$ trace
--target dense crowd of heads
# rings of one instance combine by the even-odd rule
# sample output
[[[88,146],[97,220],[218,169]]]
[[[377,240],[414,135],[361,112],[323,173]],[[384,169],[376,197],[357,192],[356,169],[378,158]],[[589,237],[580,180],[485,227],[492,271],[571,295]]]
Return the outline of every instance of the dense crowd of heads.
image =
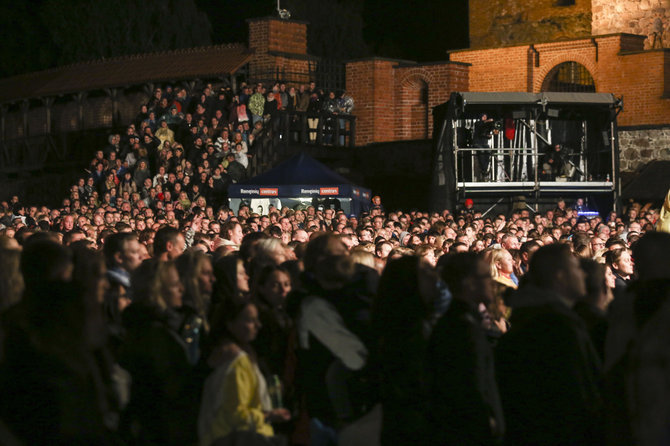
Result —
[[[293,87],[278,82],[271,86],[242,84],[237,92],[228,88],[214,89],[210,83],[200,91],[190,93],[184,88],[157,88],[147,104],[142,105],[136,119],[127,126],[125,133],[109,135],[108,145],[96,151],[84,175],[71,187],[58,210],[28,208],[29,222],[46,227],[45,219],[51,224],[63,222],[68,232],[74,227],[96,241],[100,239],[102,227],[117,226],[119,230],[128,227],[139,232],[149,229],[154,231],[163,224],[178,226],[200,211],[205,211],[210,220],[226,211],[228,186],[248,177],[250,163],[260,145],[271,145],[274,140],[292,136],[283,134],[286,129],[279,126],[279,114],[284,112],[295,121],[297,112],[309,117],[309,141],[316,142],[318,123],[322,120],[323,143],[333,142],[334,115],[352,112],[352,99],[342,92],[325,92],[312,83]],[[16,200],[12,200],[10,210],[18,212]],[[73,227],[70,215],[76,218]]]
[[[17,197],[2,203],[0,221],[0,417],[7,434],[26,444],[209,444],[289,440],[299,444],[354,444],[363,437],[386,444],[661,444],[666,435],[668,400],[665,332],[670,324],[670,235],[653,230],[660,217],[658,210],[630,202],[624,214],[584,215],[581,199],[539,213],[528,209],[482,215],[469,199],[458,212],[387,211],[375,195],[369,211],[357,216],[321,206],[270,208],[267,215],[255,214],[246,203],[231,211],[210,185],[229,174],[233,162],[242,165],[258,136],[244,131],[249,125],[267,130],[253,100],[204,90],[189,117],[183,90],[158,92],[123,139],[114,136],[91,164],[91,176],[80,181],[60,207],[24,206]],[[190,140],[182,146],[171,138],[180,131]],[[248,119],[240,119],[242,103],[250,105]],[[234,154],[227,166],[219,154]]]
[[[626,389],[601,387],[603,376],[636,380],[638,369],[627,369],[632,354],[644,354],[640,328],[662,311],[670,272],[667,235],[653,231],[660,213],[632,202],[624,214],[586,217],[560,199],[556,207],[538,214],[528,209],[483,215],[469,202],[458,212],[385,211],[379,197],[374,197],[370,211],[356,217],[328,208],[271,209],[269,215],[254,214],[245,203],[237,210],[192,207],[189,214],[147,206],[142,213],[101,206],[88,215],[80,208],[23,207],[16,198],[3,205],[1,244],[2,371],[5,402],[30,405],[41,396],[46,402],[33,412],[4,404],[2,416],[17,437],[34,445],[51,438],[105,442],[188,444],[200,440],[202,445],[246,429],[268,438],[282,434],[306,445],[300,434],[350,436],[360,428],[356,420],[380,403],[383,410],[377,424],[383,443],[453,441],[452,435],[474,435],[486,443],[508,438],[515,444],[534,444],[543,436],[527,426],[526,411],[514,404],[530,376],[536,391],[549,394],[558,401],[548,417],[575,404],[571,431],[587,439],[586,444],[605,444],[608,415],[624,425],[613,434],[634,438],[644,428],[626,415],[608,413],[602,405],[610,391],[628,395]],[[445,428],[436,416],[459,420],[458,412],[479,398],[480,409],[469,416],[491,418],[488,429],[470,419]],[[578,402],[562,398],[556,379],[564,391],[586,392]],[[554,431],[571,445],[577,437]],[[64,393],[77,394],[77,401],[63,401]],[[518,369],[526,361],[539,361],[536,366]],[[47,427],[35,429],[41,419],[49,419]],[[552,367],[564,374],[559,380]]]

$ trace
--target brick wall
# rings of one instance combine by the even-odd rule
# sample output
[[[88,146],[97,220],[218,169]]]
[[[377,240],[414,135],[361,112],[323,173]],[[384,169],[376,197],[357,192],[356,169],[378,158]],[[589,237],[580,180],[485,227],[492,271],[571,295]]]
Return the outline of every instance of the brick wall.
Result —
[[[279,71],[292,72],[308,72],[307,61],[304,57],[307,53],[307,23],[267,17],[249,20],[249,48],[254,51],[254,56],[249,64],[250,75],[252,79],[261,76],[265,77],[271,72],[275,73]],[[300,82],[309,82],[305,75],[303,79],[296,79]]]
[[[377,58],[348,62],[346,73],[346,89],[354,100],[355,106],[354,113],[357,117],[356,130],[356,144],[363,145],[375,142],[385,142],[394,140],[394,118],[395,114],[393,101],[394,97],[394,72],[393,68],[398,62],[393,60]]]
[[[355,108],[354,113],[357,118],[356,139],[357,144],[362,145],[368,144],[373,141],[373,136],[372,132],[373,124],[373,115],[372,90],[369,82],[372,76],[373,69],[373,65],[371,61],[362,60],[348,63],[346,70],[346,88],[349,94],[354,98],[355,104]],[[361,122],[367,123],[361,127]]]
[[[298,21],[288,20],[284,20],[272,17],[265,17],[263,18],[256,18],[248,20],[249,32],[249,48],[254,50],[259,54],[273,51],[303,55],[307,55],[307,23]]]
[[[450,53],[450,60],[471,64],[469,75],[469,91],[528,91],[528,66],[530,50],[528,46],[518,46],[483,50],[469,50]]]
[[[448,62],[424,65],[420,65],[386,59],[373,58],[348,63],[346,73],[347,90],[355,100],[355,114],[357,118],[356,141],[359,146],[372,143],[430,138],[433,133],[432,108],[448,100],[450,92],[466,90],[468,85],[468,65]]]
[[[625,109],[619,116],[619,124],[625,126],[654,125],[668,122],[667,114],[670,101],[664,98],[670,85],[670,54],[664,50],[642,51],[645,37],[621,34],[593,38],[491,49],[457,51],[450,53],[450,60],[471,63],[469,78],[469,91],[518,91],[539,92],[550,71],[563,62],[574,61],[584,65],[593,77],[598,92],[607,92],[624,97]]]
[[[573,38],[591,35],[591,0],[575,0],[572,6],[558,6],[563,2],[559,0],[469,0],[470,48],[487,47],[524,43],[549,41],[559,39]]]
[[[272,18],[267,20],[269,26],[268,47],[268,51],[279,51],[283,52],[303,55],[307,55],[307,24],[303,22],[289,21]]]
[[[303,59],[298,59],[286,57],[275,57],[273,66],[281,72],[285,72],[287,77],[290,79],[290,83],[294,85],[300,83],[309,83],[308,66],[308,61]]]

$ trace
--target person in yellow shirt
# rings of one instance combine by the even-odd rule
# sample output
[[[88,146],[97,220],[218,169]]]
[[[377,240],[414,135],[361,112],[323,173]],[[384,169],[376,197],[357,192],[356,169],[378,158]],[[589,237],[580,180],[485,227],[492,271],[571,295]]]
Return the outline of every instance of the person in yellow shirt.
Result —
[[[201,446],[210,446],[213,441],[241,431],[254,432],[265,437],[273,437],[274,433],[271,422],[287,421],[291,414],[284,408],[273,408],[268,391],[266,382],[257,365],[256,354],[251,345],[257,334],[260,327],[257,308],[250,300],[222,306],[221,315],[214,315],[211,332],[217,346],[207,362],[215,369],[207,379],[205,383],[198,424],[198,430]]]

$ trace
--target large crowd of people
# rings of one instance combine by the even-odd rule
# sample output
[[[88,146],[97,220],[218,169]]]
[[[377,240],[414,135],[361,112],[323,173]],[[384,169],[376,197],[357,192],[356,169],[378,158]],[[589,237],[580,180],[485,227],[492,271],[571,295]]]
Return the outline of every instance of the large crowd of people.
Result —
[[[23,205],[17,196],[0,205],[0,433],[10,444],[183,445],[275,444],[344,445],[597,445],[666,444],[670,409],[666,336],[670,322],[670,235],[656,230],[660,210],[630,202],[624,214],[579,215],[584,203],[559,200],[556,207],[539,213],[528,209],[483,215],[470,199],[457,211],[434,212],[387,210],[376,195],[368,212],[355,216],[327,207],[272,208],[266,216],[257,214],[246,204],[231,210],[212,186],[238,159],[233,155],[225,167],[216,154],[229,151],[246,157],[256,135],[245,133],[245,123],[224,118],[182,129],[185,135],[233,121],[233,137],[227,125],[214,137],[195,136],[182,145],[172,141],[169,115],[152,129],[148,120],[185,111],[174,107],[184,93],[159,91],[124,139],[113,136],[91,165],[91,174],[75,185],[60,207]],[[208,91],[196,103],[197,110],[222,110],[208,104]],[[250,125],[266,126],[251,109]]]
[[[225,439],[243,444],[339,444],[433,444],[659,444],[666,438],[668,394],[663,336],[669,325],[670,235],[654,230],[659,211],[633,204],[624,215],[584,217],[563,201],[543,214],[521,209],[510,214],[482,215],[468,202],[460,212],[386,211],[376,196],[368,213],[353,217],[333,209],[272,209],[269,215],[254,215],[245,203],[236,211],[195,206],[182,214],[150,204],[137,213],[102,206],[91,209],[92,216],[66,205],[57,210],[3,202],[0,256],[2,423],[22,444],[217,444]]]

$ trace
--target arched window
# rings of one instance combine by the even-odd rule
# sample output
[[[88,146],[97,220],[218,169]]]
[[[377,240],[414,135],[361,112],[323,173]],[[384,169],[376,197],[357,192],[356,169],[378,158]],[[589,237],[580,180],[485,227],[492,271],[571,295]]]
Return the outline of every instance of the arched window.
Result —
[[[397,110],[399,121],[395,131],[397,139],[425,139],[429,138],[429,119],[430,115],[429,102],[429,86],[425,79],[418,76],[412,76],[404,81],[401,85],[400,95],[401,99],[400,104]]]
[[[587,69],[582,65],[576,62],[566,62],[558,65],[550,71],[543,82],[542,91],[553,92],[596,92],[596,86],[593,78]]]

